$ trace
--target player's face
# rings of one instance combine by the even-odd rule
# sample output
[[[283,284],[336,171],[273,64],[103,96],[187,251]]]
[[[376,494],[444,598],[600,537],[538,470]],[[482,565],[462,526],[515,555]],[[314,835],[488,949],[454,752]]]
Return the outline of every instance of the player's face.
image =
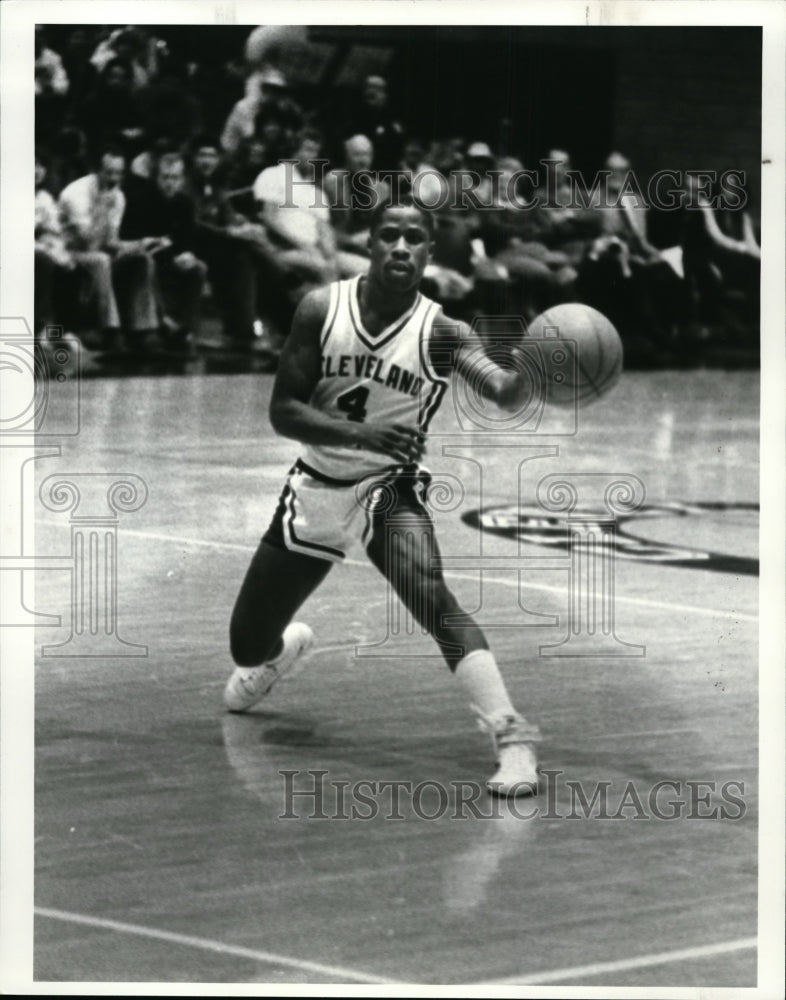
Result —
[[[376,279],[388,287],[402,291],[417,286],[421,279],[431,253],[431,238],[423,216],[414,207],[389,208],[385,211],[374,232],[369,238],[370,270]]]

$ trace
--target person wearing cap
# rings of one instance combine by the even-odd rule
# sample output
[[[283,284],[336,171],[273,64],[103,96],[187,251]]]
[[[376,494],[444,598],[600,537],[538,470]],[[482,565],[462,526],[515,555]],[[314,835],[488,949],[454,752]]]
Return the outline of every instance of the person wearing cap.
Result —
[[[267,66],[249,76],[246,87],[246,95],[235,104],[226,121],[221,137],[221,144],[224,151],[231,155],[235,154],[243,142],[254,135],[257,117],[265,105],[278,103],[287,93],[287,80],[279,70],[271,66]]]
[[[477,190],[478,196],[485,205],[488,201],[491,188],[491,182],[488,175],[495,165],[495,158],[488,144],[481,141],[477,141],[470,144],[465,153],[465,161],[467,169],[479,175],[480,179],[480,184]]]

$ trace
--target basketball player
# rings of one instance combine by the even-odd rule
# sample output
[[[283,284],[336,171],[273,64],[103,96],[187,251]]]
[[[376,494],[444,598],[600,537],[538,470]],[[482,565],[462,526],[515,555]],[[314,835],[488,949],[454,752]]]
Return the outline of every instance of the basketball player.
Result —
[[[361,541],[373,565],[387,578],[414,618],[430,632],[493,741],[499,767],[486,784],[491,793],[508,797],[537,791],[537,763],[533,743],[541,738],[538,730],[516,712],[482,630],[461,608],[434,562],[440,556],[425,498],[430,476],[419,464],[424,452],[427,428],[445,393],[451,369],[466,380],[476,379],[484,397],[509,410],[522,406],[527,389],[523,375],[484,359],[481,380],[467,325],[445,318],[438,304],[423,296],[417,288],[431,254],[433,218],[412,202],[401,198],[395,205],[382,203],[373,212],[368,243],[370,262],[368,274],[313,291],[301,301],[280,361],[270,407],[271,424],[279,434],[299,440],[304,447],[289,475],[275,515],[252,560],[233,611],[230,630],[231,652],[237,667],[226,685],[224,700],[230,711],[242,711],[257,703],[315,642],[310,627],[291,619],[353,542]],[[409,531],[389,530],[402,517]]]

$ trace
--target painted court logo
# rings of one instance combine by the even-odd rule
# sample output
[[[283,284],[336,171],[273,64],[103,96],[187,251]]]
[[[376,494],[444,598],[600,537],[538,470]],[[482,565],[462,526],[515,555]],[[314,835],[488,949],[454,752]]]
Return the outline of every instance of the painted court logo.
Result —
[[[753,503],[692,502],[673,502],[664,504],[647,504],[627,514],[619,514],[616,519],[615,550],[617,557],[631,560],[745,575],[759,575],[759,559],[716,551],[696,545],[683,545],[659,539],[657,528],[653,529],[651,538],[645,528],[638,534],[632,528],[635,522],[677,518],[700,518],[707,525],[711,520],[718,530],[710,533],[716,537],[733,537],[743,529],[751,532],[757,528],[759,504]],[[566,550],[570,549],[566,517],[549,513],[536,506],[508,504],[471,511],[463,515],[464,522],[484,532],[500,535],[533,544]],[[695,527],[691,527],[679,534],[696,539]],[[669,536],[675,532],[666,530],[660,533]]]

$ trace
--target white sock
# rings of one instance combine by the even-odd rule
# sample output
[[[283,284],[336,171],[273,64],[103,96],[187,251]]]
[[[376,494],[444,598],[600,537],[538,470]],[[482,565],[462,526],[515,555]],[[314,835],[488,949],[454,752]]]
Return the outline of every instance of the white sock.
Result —
[[[508,693],[494,656],[489,650],[479,649],[468,654],[457,664],[455,672],[467,695],[470,703],[486,716],[495,717],[501,715],[517,714]]]

